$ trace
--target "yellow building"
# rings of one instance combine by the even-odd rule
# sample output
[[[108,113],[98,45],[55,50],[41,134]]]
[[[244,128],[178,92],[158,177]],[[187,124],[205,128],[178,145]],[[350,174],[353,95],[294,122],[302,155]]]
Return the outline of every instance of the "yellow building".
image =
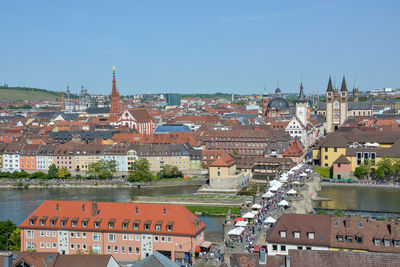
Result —
[[[330,168],[337,159],[343,154],[351,163],[351,171],[353,172],[357,167],[370,161],[377,163],[385,156],[396,158],[400,158],[400,133],[394,132],[335,132],[320,141],[313,149],[313,160],[315,165],[319,165],[325,168]]]

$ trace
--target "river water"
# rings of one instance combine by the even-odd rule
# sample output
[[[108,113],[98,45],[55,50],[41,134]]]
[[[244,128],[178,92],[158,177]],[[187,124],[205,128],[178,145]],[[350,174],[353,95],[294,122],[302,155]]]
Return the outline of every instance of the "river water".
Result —
[[[322,186],[322,190],[318,194],[319,197],[331,198],[331,201],[315,201],[315,208],[330,209],[337,209],[359,211],[367,211],[384,213],[388,213],[392,212],[396,213],[400,213],[400,188],[366,187],[344,186]]]

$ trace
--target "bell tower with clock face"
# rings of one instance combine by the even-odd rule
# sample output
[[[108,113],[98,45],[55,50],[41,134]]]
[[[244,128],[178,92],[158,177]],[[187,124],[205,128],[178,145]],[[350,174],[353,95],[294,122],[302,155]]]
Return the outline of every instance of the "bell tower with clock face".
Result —
[[[299,95],[298,100],[296,103],[296,117],[301,121],[304,126],[306,126],[308,122],[307,118],[308,106],[308,102],[305,97],[302,82],[300,86],[300,91]]]

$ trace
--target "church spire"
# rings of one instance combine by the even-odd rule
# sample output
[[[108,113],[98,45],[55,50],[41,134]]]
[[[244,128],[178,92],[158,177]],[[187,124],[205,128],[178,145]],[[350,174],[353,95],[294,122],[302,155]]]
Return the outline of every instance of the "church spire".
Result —
[[[115,96],[118,94],[116,85],[115,70],[115,66],[113,66],[113,73],[112,88],[112,94],[110,95]]]
[[[342,84],[341,88],[341,92],[344,91],[348,91],[345,79],[345,76],[343,76]]]
[[[329,91],[334,91],[332,84],[331,75],[329,78],[328,86],[326,91],[328,92]]]
[[[267,97],[268,95],[266,83],[266,79],[264,85],[264,90],[263,97]]]
[[[302,82],[301,82],[299,95],[298,98],[299,101],[305,101],[304,89],[303,86]]]
[[[357,77],[355,77],[354,87],[352,88],[357,89],[358,89],[358,82]]]

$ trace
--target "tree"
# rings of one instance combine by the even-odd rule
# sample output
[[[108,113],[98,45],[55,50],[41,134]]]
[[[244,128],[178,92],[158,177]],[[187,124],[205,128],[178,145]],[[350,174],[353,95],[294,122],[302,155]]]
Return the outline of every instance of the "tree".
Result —
[[[108,178],[113,176],[113,175],[116,171],[117,164],[115,160],[100,160],[100,161],[89,164],[88,168],[88,172],[90,176],[93,176],[97,178]]]
[[[163,169],[160,173],[161,178],[170,178],[181,177],[183,176],[182,172],[180,172],[177,166],[173,166],[173,165],[166,164]]]
[[[363,178],[364,178],[366,171],[366,169],[364,165],[363,164],[361,165],[355,169],[354,173],[354,177],[355,176],[360,179]]]
[[[47,179],[47,177],[45,173],[43,172],[36,172],[29,175],[30,180],[31,179],[38,179],[42,180]]]
[[[59,169],[58,170],[58,178],[60,179],[64,179],[70,176],[70,172],[64,167],[63,167]]]
[[[138,182],[142,181],[147,182],[152,180],[153,176],[153,175],[150,170],[150,165],[147,159],[143,158],[140,158],[131,165],[132,169],[129,172],[128,180],[131,182]]]
[[[339,209],[335,211],[333,215],[333,216],[338,217],[343,217],[344,214],[343,213],[341,209]]]
[[[385,175],[385,176],[389,176],[394,174],[396,172],[395,167],[394,161],[392,158],[385,156],[377,163],[378,168],[382,169]]]
[[[21,249],[21,230],[20,228],[16,228],[10,235],[8,243],[8,250],[11,251],[20,251]]]
[[[385,176],[384,170],[382,168],[378,167],[378,169],[376,171],[376,177],[379,178],[384,178]]]
[[[48,174],[47,175],[48,179],[54,179],[58,177],[58,169],[55,164],[53,164],[49,166]]]
[[[12,234],[17,228],[15,224],[9,220],[5,221],[0,221],[0,250],[6,250],[10,248],[6,246],[10,246],[10,243],[13,247],[15,245],[14,240],[15,236],[11,237],[14,239],[10,240],[10,238]]]

